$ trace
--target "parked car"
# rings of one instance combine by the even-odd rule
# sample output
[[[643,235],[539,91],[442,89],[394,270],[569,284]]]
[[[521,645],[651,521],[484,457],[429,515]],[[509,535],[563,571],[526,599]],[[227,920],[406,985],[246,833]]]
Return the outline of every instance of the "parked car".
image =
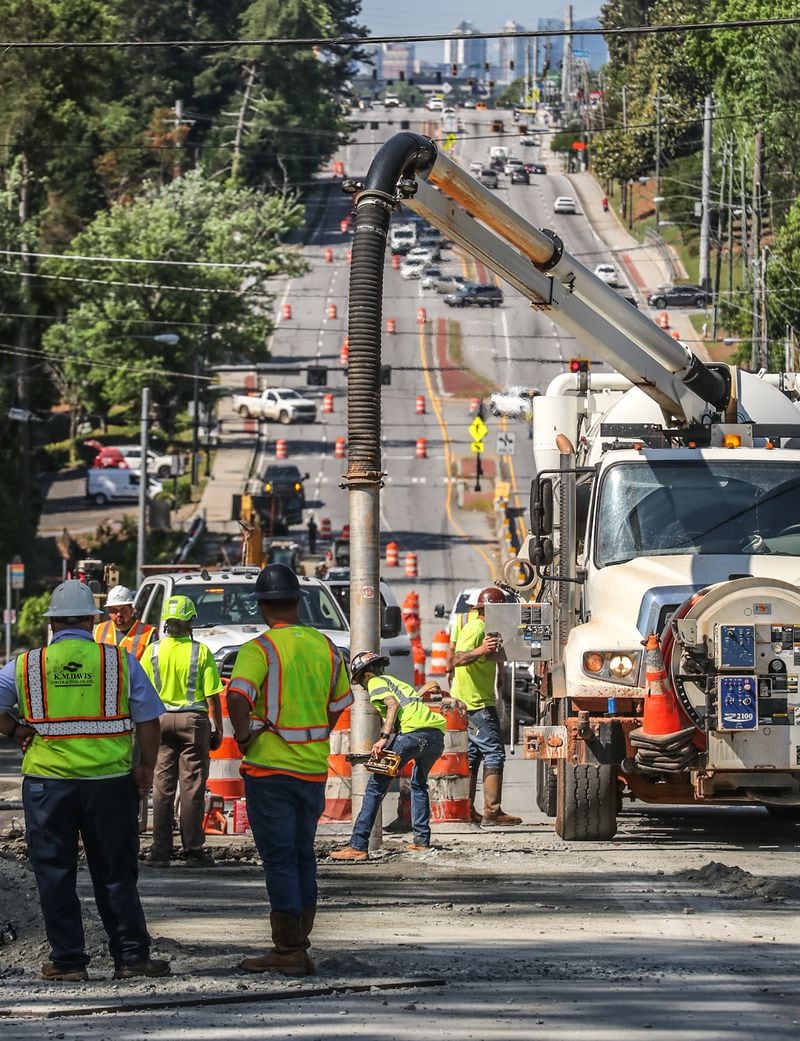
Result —
[[[184,457],[180,453],[170,454],[159,454],[153,451],[148,451],[147,456],[148,461],[147,468],[149,474],[153,474],[160,479],[172,476],[180,476],[186,473],[186,465]],[[120,445],[115,447],[120,452],[130,469],[141,470],[141,445]]]
[[[129,464],[118,447],[101,445],[91,463],[91,467],[95,469],[130,469]]]
[[[383,103],[385,108],[395,107],[400,107],[400,101],[398,96],[390,94],[385,95]]]
[[[140,475],[138,471],[119,468],[89,468],[87,472],[85,495],[97,505],[102,506],[109,502],[122,501],[139,501]],[[151,499],[163,490],[160,482],[148,474],[147,498]]]
[[[389,673],[413,685],[414,668],[410,640],[402,625],[402,611],[390,586],[382,579],[380,580],[381,636],[380,651],[390,659]],[[348,567],[330,568],[323,578],[324,584],[331,592],[349,622],[350,614],[350,571]]]
[[[400,274],[403,279],[413,279],[420,278],[425,268],[428,264],[427,260],[422,258],[407,259],[400,266]]]
[[[443,296],[445,303],[452,307],[476,306],[481,307],[489,306],[494,308],[500,306],[503,302],[503,294],[501,289],[495,285],[485,284],[466,283],[454,291]]]
[[[402,255],[407,254],[410,249],[414,248],[417,244],[417,227],[415,223],[410,222],[402,224],[393,224],[390,226],[388,238],[391,253]]]
[[[600,263],[595,266],[594,270],[594,274],[609,286],[615,286],[619,284],[620,280],[619,272],[614,264],[606,263]]]
[[[460,286],[466,283],[464,276],[449,274],[443,274],[436,282],[433,287],[437,293],[442,294],[455,291]]]
[[[296,524],[302,521],[302,512],[306,504],[303,481],[309,478],[308,474],[302,474],[296,465],[283,463],[274,463],[267,466],[262,477],[263,489],[266,494],[273,497],[280,504],[283,516],[288,524]]]
[[[498,188],[499,181],[497,172],[495,170],[485,166],[480,172],[478,180],[485,186],[494,189]]]
[[[556,198],[554,205],[554,212],[562,214],[573,214],[577,213],[577,205],[575,199],[569,196],[561,196]]]
[[[441,268],[435,265],[430,265],[423,269],[421,281],[422,288],[427,289],[435,288],[436,283],[444,274]]]
[[[683,306],[706,307],[710,301],[710,295],[698,285],[690,284],[682,284],[680,285],[661,285],[648,298],[648,303],[651,307],[662,308],[669,306]]]
[[[545,175],[547,172],[545,165],[540,163],[526,163],[525,166],[526,171],[530,174],[541,175]]]
[[[528,185],[530,182],[529,173],[521,166],[517,167],[514,167],[511,173],[510,180],[511,184],[523,184]]]

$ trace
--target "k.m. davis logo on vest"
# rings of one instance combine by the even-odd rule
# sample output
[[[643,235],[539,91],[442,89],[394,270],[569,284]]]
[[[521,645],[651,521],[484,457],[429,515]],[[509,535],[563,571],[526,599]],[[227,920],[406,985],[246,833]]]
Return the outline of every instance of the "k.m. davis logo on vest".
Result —
[[[91,672],[86,671],[82,663],[74,661],[69,661],[54,672],[53,679],[55,686],[83,686],[93,684],[93,677]]]

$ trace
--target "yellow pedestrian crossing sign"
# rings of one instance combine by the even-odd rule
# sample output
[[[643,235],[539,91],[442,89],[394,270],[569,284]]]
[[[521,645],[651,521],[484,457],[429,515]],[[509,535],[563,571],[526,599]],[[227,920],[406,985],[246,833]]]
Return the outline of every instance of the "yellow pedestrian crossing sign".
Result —
[[[488,432],[488,428],[483,420],[477,415],[467,429],[474,442],[482,442]]]
[[[472,452],[477,454],[485,452],[485,445],[483,441],[472,441],[471,448]]]

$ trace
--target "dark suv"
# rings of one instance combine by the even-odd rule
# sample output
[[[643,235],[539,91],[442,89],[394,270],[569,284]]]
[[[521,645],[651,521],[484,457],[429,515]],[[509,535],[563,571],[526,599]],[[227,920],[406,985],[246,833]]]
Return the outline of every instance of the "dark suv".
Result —
[[[685,284],[662,286],[648,296],[648,303],[651,307],[664,308],[669,305],[676,306],[685,306],[706,307],[710,300],[709,294],[698,285]]]
[[[302,474],[296,465],[277,463],[268,465],[263,476],[263,491],[267,497],[272,496],[281,508],[280,512],[287,524],[296,524],[302,522],[302,512],[305,506],[305,498],[303,481],[308,478],[308,474]]]
[[[485,284],[466,283],[454,292],[448,293],[444,296],[445,303],[452,307],[476,306],[481,307],[487,306],[498,307],[503,303],[503,294],[501,289],[495,285]]]

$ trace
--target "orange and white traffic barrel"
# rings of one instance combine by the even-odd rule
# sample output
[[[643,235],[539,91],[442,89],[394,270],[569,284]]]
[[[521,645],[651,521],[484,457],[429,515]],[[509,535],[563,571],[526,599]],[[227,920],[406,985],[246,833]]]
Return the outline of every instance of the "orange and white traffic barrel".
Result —
[[[667,329],[669,325],[668,311],[663,311],[659,313],[657,321],[658,325],[663,329]]]
[[[470,414],[477,413],[480,405],[480,399],[476,397],[470,398],[469,411]]]
[[[349,226],[349,219],[342,219],[340,222],[340,230],[342,234],[347,233]]]
[[[328,757],[328,768],[325,793],[325,806],[320,823],[330,823],[347,822],[352,820],[352,767],[346,758],[350,751],[350,708],[341,713],[330,736],[330,753]]]
[[[330,303],[327,308],[327,315],[328,319],[336,319],[338,314],[337,305],[333,303]]]
[[[431,822],[436,825],[461,824],[471,821],[471,805],[469,797],[470,774],[467,751],[468,746],[467,711],[461,705],[446,709],[431,704],[432,709],[444,715],[446,723],[444,753],[434,764],[429,774],[428,783],[431,808]]]
[[[387,318],[386,326],[388,334],[396,334],[396,320],[393,318]]]
[[[399,547],[397,543],[393,541],[387,543],[385,551],[385,564],[389,567],[396,567],[399,563]]]
[[[333,249],[327,248],[324,252],[324,259],[326,263],[333,263]]]
[[[419,638],[420,634],[420,615],[418,606],[408,607],[404,604],[402,608],[402,617],[405,629],[407,634],[412,641]]]
[[[349,344],[346,340],[342,345],[340,349],[339,361],[340,365],[348,365],[349,361]]]
[[[411,639],[412,651],[414,670],[414,685],[419,686],[425,683],[426,677],[425,669],[426,655],[424,647],[422,643],[421,637],[417,636]]]
[[[210,765],[207,786],[211,793],[231,801],[244,797],[244,782],[239,770],[242,757],[233,735],[233,728],[229,717],[227,705],[227,680],[224,680],[225,688],[220,697],[223,729],[223,737],[219,749],[210,752]]]
[[[446,675],[448,670],[449,650],[450,643],[448,634],[446,630],[440,630],[434,634],[431,647],[430,666],[430,673],[433,675]]]
[[[327,538],[331,537],[332,527],[330,518],[326,517],[320,518],[319,531],[320,537]]]
[[[286,459],[288,456],[288,448],[286,439],[278,438],[275,443],[275,459]]]
[[[421,394],[416,397],[416,401],[415,414],[420,415],[425,414],[426,408],[425,396]]]
[[[292,306],[288,303],[284,303],[282,306],[282,316],[284,320],[290,320],[292,317]]]
[[[407,552],[405,559],[405,576],[410,578],[418,576],[418,561],[417,554],[413,552]]]
[[[346,458],[346,440],[343,436],[335,439],[334,454],[335,458]]]
[[[417,309],[417,324],[425,324],[427,320],[427,316],[425,308],[421,307]]]
[[[392,268],[396,270],[400,268],[400,257],[397,253],[392,256]]]
[[[423,459],[427,458],[427,439],[423,437],[419,437],[416,441],[415,458],[419,459]]]
[[[334,398],[332,393],[327,393],[323,396],[322,411],[324,413],[333,413],[334,409]]]

